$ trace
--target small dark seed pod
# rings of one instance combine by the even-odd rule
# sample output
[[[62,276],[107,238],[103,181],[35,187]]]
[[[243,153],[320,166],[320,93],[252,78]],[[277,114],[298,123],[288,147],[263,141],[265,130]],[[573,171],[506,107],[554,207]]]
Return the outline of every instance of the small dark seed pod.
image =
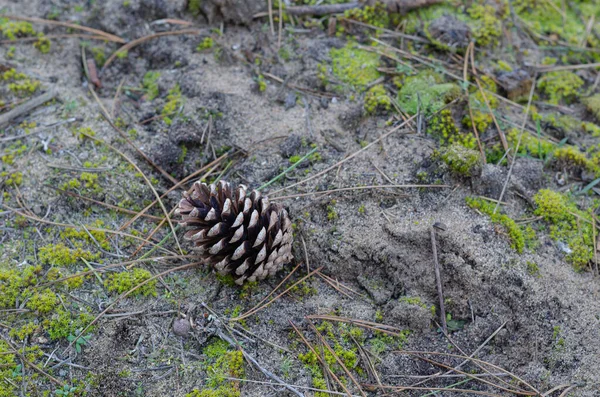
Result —
[[[191,193],[184,193],[184,197],[179,203],[176,213],[182,216],[181,224],[188,226],[190,230],[186,232],[185,239],[192,241],[201,259],[222,275],[232,274],[240,286],[244,281],[261,280],[274,274],[292,259],[291,247],[293,238],[292,225],[287,212],[281,204],[271,203],[256,190],[248,191],[246,186],[240,185],[233,190],[228,182],[218,181],[220,183],[208,185],[198,182],[194,183]]]

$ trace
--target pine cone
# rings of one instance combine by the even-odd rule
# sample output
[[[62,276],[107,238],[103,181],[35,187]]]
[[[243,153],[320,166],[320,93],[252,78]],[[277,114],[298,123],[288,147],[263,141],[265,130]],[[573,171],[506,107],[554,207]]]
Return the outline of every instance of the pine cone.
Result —
[[[256,190],[252,190],[249,194],[246,186],[240,185],[233,191],[229,183],[220,180],[219,183],[208,186],[204,183],[197,182],[193,185],[191,194],[184,192],[184,197],[179,203],[176,213],[182,216],[181,224],[190,227],[183,238],[193,241],[199,253],[200,258],[222,275],[231,274],[236,278],[236,283],[240,285],[245,281],[257,281],[273,275],[292,259],[291,248],[293,238],[292,225],[287,212],[281,204],[271,203]]]

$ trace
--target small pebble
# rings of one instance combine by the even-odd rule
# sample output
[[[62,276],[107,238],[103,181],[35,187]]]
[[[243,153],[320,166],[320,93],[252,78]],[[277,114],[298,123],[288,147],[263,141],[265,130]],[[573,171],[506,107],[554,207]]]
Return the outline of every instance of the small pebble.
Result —
[[[173,326],[173,331],[175,335],[182,336],[186,336],[190,330],[191,327],[189,322],[187,319],[179,318],[174,321]]]

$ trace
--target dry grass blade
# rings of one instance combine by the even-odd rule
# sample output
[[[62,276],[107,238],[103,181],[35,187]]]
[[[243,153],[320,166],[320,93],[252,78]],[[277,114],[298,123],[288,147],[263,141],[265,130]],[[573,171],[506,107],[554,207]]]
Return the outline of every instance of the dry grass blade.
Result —
[[[103,31],[79,25],[66,22],[57,21],[31,17],[24,17],[8,15],[3,15],[3,17],[14,20],[18,20],[49,25],[60,26],[67,27],[76,30],[80,30],[95,34],[96,35],[102,36],[105,40],[118,43],[126,43],[125,39],[122,38],[115,35],[110,34]]]
[[[188,264],[169,269],[160,273],[156,274],[140,283],[128,291],[125,292],[120,295],[98,315],[85,327],[81,331],[68,345],[63,352],[63,355],[65,355],[69,349],[73,346],[78,339],[83,336],[88,329],[93,325],[97,323],[100,319],[104,315],[121,300],[137,290],[139,288],[154,280],[171,273],[176,271],[183,270],[196,266],[201,263],[198,262]]]
[[[112,63],[119,53],[127,51],[136,46],[152,39],[160,37],[178,35],[191,34],[195,34],[197,35],[202,33],[202,30],[196,29],[186,29],[182,30],[169,32],[162,32],[153,34],[136,39],[122,46],[113,53],[106,61],[101,69],[101,73]]]
[[[359,393],[364,397],[366,396],[360,385],[356,379],[340,359],[333,349],[332,349],[327,341],[314,325],[309,320],[308,324],[313,330],[319,338],[322,344],[332,355],[338,364],[358,389]]]
[[[416,115],[411,117],[405,121],[379,137],[379,138],[340,161],[335,164],[316,174],[293,184],[280,189],[270,193],[275,194],[293,187],[302,184],[326,174],[330,171],[337,168],[342,164],[350,160],[355,157],[359,154],[380,142],[395,132],[409,123],[409,121],[416,119]]]
[[[467,377],[470,379],[479,381],[480,382],[499,389],[509,393],[527,396],[536,395],[539,393],[533,392],[526,392],[508,389],[479,377],[476,377],[471,374],[457,369],[448,365],[442,363],[417,354],[413,354],[409,354],[412,355],[422,360],[439,367],[458,373]]]
[[[343,383],[331,370],[326,362],[310,343],[306,338],[302,332],[298,329],[294,323],[290,320],[289,322],[293,328],[300,337],[304,343],[311,351],[315,356],[322,366],[327,372],[344,390],[348,396],[352,397],[352,395],[345,385]]]
[[[498,394],[487,392],[475,390],[444,387],[424,387],[404,386],[382,385],[375,385],[363,384],[363,386],[375,388],[386,389],[394,391],[399,392],[410,390],[418,391],[439,392],[441,391],[458,393],[473,394],[491,397],[505,397]]]
[[[509,371],[489,362],[472,357],[461,355],[456,354],[439,352],[419,351],[409,351],[400,350],[392,352],[403,354],[416,355],[428,354],[429,355],[439,355],[457,358],[466,360],[471,361],[475,363],[488,366],[496,370],[507,374],[528,387],[532,390],[529,395],[539,395],[540,393],[537,389],[521,378]]]
[[[305,193],[301,193],[292,195],[282,196],[269,197],[272,201],[292,198],[303,197],[313,195],[324,195],[343,191],[366,190],[376,189],[395,188],[449,188],[453,186],[447,185],[430,185],[408,184],[405,185],[384,185],[362,186],[358,186],[335,189]],[[286,188],[284,188],[277,191],[278,192]],[[400,196],[406,196],[405,194]]]
[[[178,239],[172,222],[164,204],[161,199],[151,182],[142,170],[126,155],[115,147],[108,143],[100,139],[85,133],[84,131],[80,133],[88,138],[105,145],[124,158],[127,162],[131,164],[142,177],[155,196],[165,216],[171,230],[180,254],[183,255],[183,252]]]
[[[245,313],[237,317],[230,319],[230,321],[238,321],[246,318],[257,313],[258,311],[262,310],[273,303],[277,300],[283,296],[296,286],[313,275],[323,268],[321,267],[304,276],[281,293],[267,302],[263,304],[262,303],[265,299],[258,304],[256,306]],[[296,266],[298,267],[302,264],[300,263]],[[280,286],[278,286],[271,294]]]
[[[80,38],[88,40],[101,40],[106,41],[106,37],[101,35],[79,34],[55,34],[53,35],[44,35],[44,39],[51,39],[49,40],[57,39]],[[0,41],[0,44],[14,44],[39,41],[40,37],[23,37],[10,40],[4,40]]]
[[[389,335],[396,336],[401,336],[402,330],[392,326],[368,321],[352,319],[330,315],[310,315],[305,317],[308,319],[316,319],[341,322],[353,324],[361,327],[366,328],[385,333]]]
[[[321,272],[316,273],[326,282],[339,292],[350,298],[353,297],[349,294],[354,294],[359,297],[365,298],[365,296],[347,286],[336,279],[334,279],[326,275]],[[349,292],[344,292],[344,290],[347,291]]]

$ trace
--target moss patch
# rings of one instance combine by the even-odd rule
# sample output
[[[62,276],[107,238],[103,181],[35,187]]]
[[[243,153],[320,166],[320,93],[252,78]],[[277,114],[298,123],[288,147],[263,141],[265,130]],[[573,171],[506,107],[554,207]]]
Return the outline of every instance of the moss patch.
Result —
[[[525,238],[523,230],[520,226],[516,224],[514,220],[506,215],[499,212],[494,213],[494,211],[496,204],[480,198],[474,197],[467,197],[466,202],[468,206],[479,211],[484,214],[489,216],[493,223],[499,224],[505,227],[509,238],[511,247],[519,253],[522,253],[525,246]]]
[[[450,83],[444,83],[442,78],[436,73],[432,71],[424,71],[414,76],[407,77],[404,82],[398,96],[398,99],[401,109],[412,115],[416,114],[418,109],[428,115],[438,112],[445,104],[451,101],[460,95],[460,89],[457,85]]]
[[[533,198],[537,207],[534,212],[536,216],[541,216],[550,226],[550,237],[566,245],[563,251],[567,252],[567,261],[578,271],[584,270],[593,257],[593,228],[592,224],[593,220],[589,213],[578,209],[575,203],[568,197],[560,193],[546,189],[542,189]]]
[[[458,143],[454,143],[448,147],[440,149],[438,153],[437,153],[443,162],[447,164],[451,171],[457,175],[469,177],[479,174],[481,171],[481,158],[480,153],[476,150],[465,147]]]
[[[583,80],[571,71],[562,70],[564,71],[555,71],[547,73],[541,78],[538,81],[537,85],[548,97],[548,102],[554,104],[558,104],[563,101],[569,103],[579,95],[579,89],[583,84]]]
[[[108,291],[118,293],[116,294],[121,294],[130,290],[142,283],[151,278],[152,274],[148,270],[136,268],[131,271],[127,271],[111,274],[105,282],[105,285]],[[133,293],[132,291],[131,296],[157,296],[156,285],[157,281],[155,279],[137,288]]]
[[[339,49],[331,49],[330,54],[332,61],[332,70],[334,75],[343,82],[349,85],[355,90],[362,91],[371,83],[380,77],[377,67],[379,66],[379,56],[375,53],[359,49],[356,44],[350,43]]]

